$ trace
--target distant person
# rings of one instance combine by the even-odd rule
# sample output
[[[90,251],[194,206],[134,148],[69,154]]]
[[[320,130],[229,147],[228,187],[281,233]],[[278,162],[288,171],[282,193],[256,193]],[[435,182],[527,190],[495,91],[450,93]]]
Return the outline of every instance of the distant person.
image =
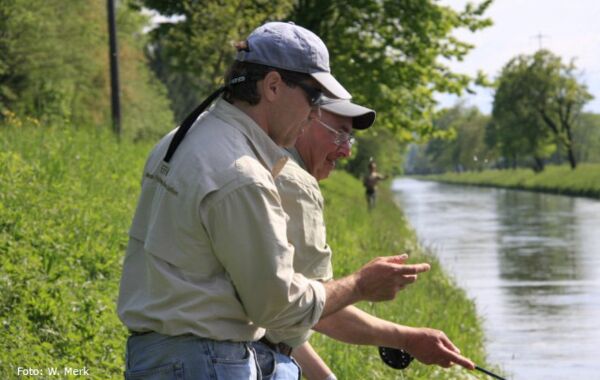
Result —
[[[337,98],[351,98],[349,94],[330,73],[328,50],[320,38],[308,30],[290,23],[272,22],[257,28],[238,48],[237,56],[225,77],[225,85],[210,96],[176,129],[165,136],[153,149],[144,167],[140,196],[130,230],[121,279],[117,311],[120,319],[131,333],[127,341],[125,378],[146,380],[170,378],[243,380],[262,378],[251,343],[264,339],[265,329],[284,329],[302,336],[321,319],[355,302],[389,300],[418,273],[430,269],[427,265],[403,265],[403,258],[396,256],[375,259],[347,277],[325,283],[307,278],[293,269],[294,248],[287,239],[287,216],[283,210],[274,178],[279,174],[287,159],[280,146],[291,146],[310,120],[316,116],[322,92]],[[288,373],[287,379],[298,379],[299,369],[290,358],[281,364],[281,374]],[[273,355],[286,349],[265,340]]]
[[[388,177],[377,172],[377,166],[374,160],[372,158],[368,165],[368,172],[365,176],[363,180],[363,184],[365,188],[366,199],[367,201],[368,209],[371,210],[375,207],[376,202],[376,198],[377,186],[380,181],[384,180]]]
[[[313,120],[306,130],[297,140],[294,148],[287,149],[292,159],[288,161],[275,181],[278,188],[284,210],[289,216],[288,227],[288,239],[296,248],[293,264],[294,270],[310,279],[326,282],[333,280],[332,252],[327,242],[323,213],[324,201],[317,182],[330,176],[338,159],[350,156],[353,140],[352,131],[370,128],[375,118],[375,111],[346,100],[333,100],[324,98],[321,104],[321,117]],[[458,350],[442,331],[425,328],[407,327],[377,318],[353,306],[347,306],[339,311],[321,319],[314,329],[344,343],[392,347],[406,350],[422,362],[446,367],[454,363],[473,369],[471,361],[460,355]],[[276,344],[293,346],[292,356],[300,363],[305,377],[309,380],[332,380],[337,378],[307,341],[309,333],[299,335],[294,330],[268,330],[265,337]],[[254,346],[258,355],[263,374],[274,380],[280,380],[278,364],[287,359],[280,354],[269,355],[264,342],[256,342]],[[408,258],[402,255],[399,264]],[[403,287],[413,281],[408,279]]]

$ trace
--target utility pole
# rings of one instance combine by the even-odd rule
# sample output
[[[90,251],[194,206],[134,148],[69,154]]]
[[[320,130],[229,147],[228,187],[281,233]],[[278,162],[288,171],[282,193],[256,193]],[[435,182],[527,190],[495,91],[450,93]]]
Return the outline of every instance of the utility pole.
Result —
[[[539,50],[543,49],[542,48],[542,39],[546,38],[550,38],[548,36],[544,35],[540,32],[538,34],[531,37],[532,38],[534,38],[538,39]]]
[[[120,95],[118,61],[117,38],[115,16],[115,7],[114,0],[107,0],[108,27],[109,35],[109,55],[110,65],[111,87],[112,122],[114,131],[119,138],[121,134],[121,128]]]

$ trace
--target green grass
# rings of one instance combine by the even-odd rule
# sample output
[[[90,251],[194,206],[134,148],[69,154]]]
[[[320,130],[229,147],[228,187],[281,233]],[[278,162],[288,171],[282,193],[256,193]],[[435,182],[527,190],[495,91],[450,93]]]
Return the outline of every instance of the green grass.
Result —
[[[17,367],[34,368],[59,367],[89,367],[93,379],[122,378],[124,330],[115,313],[115,305],[123,253],[127,242],[127,231],[138,195],[140,172],[150,145],[117,144],[112,135],[101,131],[59,129],[2,128],[0,132],[0,322],[0,379],[16,378]]]
[[[127,232],[136,203],[143,164],[153,143],[119,143],[107,131],[48,128],[2,127],[0,131],[0,322],[0,379],[17,379],[17,368],[87,367],[93,379],[122,378],[126,331],[117,318],[115,310],[122,260],[127,240]],[[394,302],[374,304],[364,303],[359,306],[381,317],[410,325],[440,328],[469,356],[485,365],[482,330],[473,305],[443,272],[438,263],[418,246],[414,235],[401,213],[393,204],[389,195],[383,194],[375,211],[367,213],[361,183],[345,173],[337,173],[323,184],[326,201],[329,240],[334,250],[336,277],[350,273],[373,257],[410,251],[414,262],[424,260],[433,263],[433,270],[400,294]],[[402,373],[388,369],[379,361],[376,349],[338,344],[315,333],[312,342],[341,379],[402,378]],[[447,370],[415,363],[403,374],[409,379],[458,379],[481,378],[458,368]]]
[[[382,318],[406,325],[430,327],[443,330],[465,355],[482,365],[486,364],[483,346],[484,336],[474,305],[446,274],[432,255],[419,246],[414,233],[403,214],[394,203],[389,191],[381,190],[376,209],[370,213],[367,211],[362,184],[347,173],[336,172],[321,184],[326,201],[326,216],[328,240],[333,249],[335,276],[340,277],[351,273],[372,258],[406,252],[411,256],[410,262],[430,262],[433,270],[420,276],[418,281],[398,294],[395,301],[380,303],[360,303],[359,307]],[[403,372],[387,368],[379,359],[377,350],[373,347],[344,345],[315,333],[310,341],[329,364],[340,379],[409,379],[473,379],[484,378],[456,366],[448,370],[415,362]]]
[[[452,183],[483,186],[500,187],[527,190],[596,198],[600,198],[600,164],[590,164],[582,163],[573,171],[568,165],[556,166],[547,166],[543,172],[537,174],[528,169],[504,170],[488,170],[480,172],[448,173],[438,175],[420,176],[421,179]]]

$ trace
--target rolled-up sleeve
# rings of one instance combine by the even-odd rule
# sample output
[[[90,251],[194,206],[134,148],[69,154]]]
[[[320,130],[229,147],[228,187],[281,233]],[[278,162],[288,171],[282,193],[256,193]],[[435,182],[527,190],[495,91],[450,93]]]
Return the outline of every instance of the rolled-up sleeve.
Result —
[[[252,182],[223,193],[217,199],[213,199],[202,214],[205,225],[216,255],[230,277],[239,298],[250,320],[261,327],[272,329],[292,329],[300,333],[308,331],[319,319],[325,303],[325,289],[320,282],[308,279],[302,275],[294,272],[293,266],[294,248],[287,240],[286,223],[287,216],[281,206],[279,195],[274,185]]]

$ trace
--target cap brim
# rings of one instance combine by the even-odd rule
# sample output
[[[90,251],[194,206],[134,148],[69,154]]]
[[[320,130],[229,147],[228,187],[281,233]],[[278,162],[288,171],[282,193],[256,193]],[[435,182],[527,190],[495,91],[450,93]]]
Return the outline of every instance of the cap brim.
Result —
[[[352,118],[353,129],[363,130],[372,126],[374,122],[376,115],[375,111],[371,109],[353,103],[348,100],[343,100],[325,99],[323,103],[319,107],[331,113],[338,115]]]
[[[351,99],[351,95],[331,74],[327,72],[316,72],[309,74],[321,85],[325,91],[327,96],[337,99]]]

